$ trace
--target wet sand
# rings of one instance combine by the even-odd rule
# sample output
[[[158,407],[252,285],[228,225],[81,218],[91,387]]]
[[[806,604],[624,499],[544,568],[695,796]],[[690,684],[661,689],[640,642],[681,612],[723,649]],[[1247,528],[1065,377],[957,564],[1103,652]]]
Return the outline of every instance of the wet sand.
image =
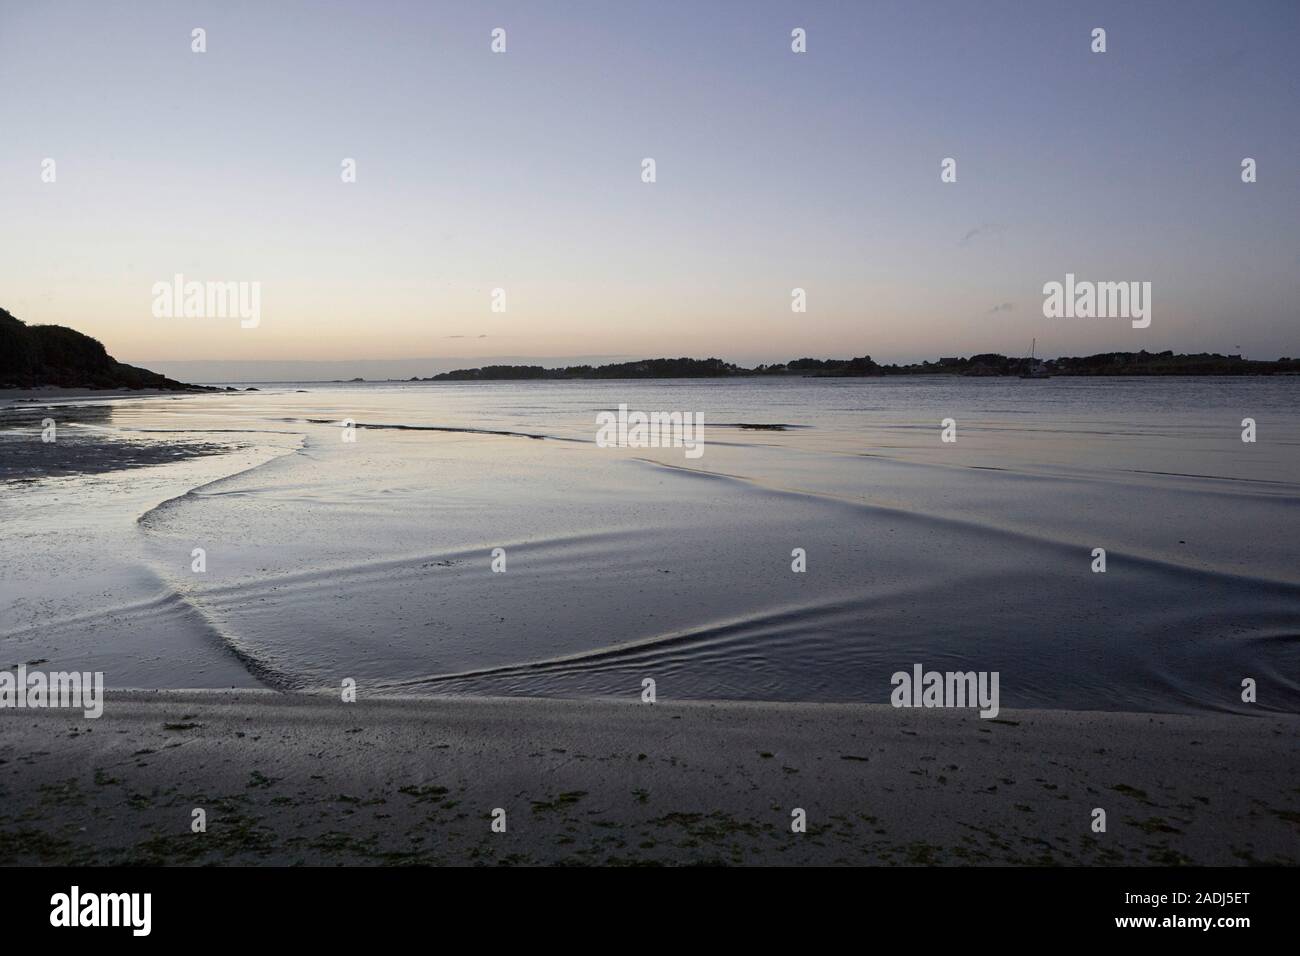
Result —
[[[90,399],[117,399],[133,397],[155,397],[178,396],[204,393],[203,390],[135,389],[124,388],[102,389],[50,386],[42,386],[34,388],[0,388],[0,404],[29,401],[34,400],[40,402],[75,400],[82,401]]]
[[[329,689],[349,677],[393,696],[622,697],[653,676],[666,699],[888,703],[893,672],[914,667],[1000,672],[1003,707],[1164,713],[1300,712],[1300,600],[1292,529],[1296,510],[1294,392],[1285,382],[1066,384],[1028,393],[1010,383],[809,383],[562,383],[549,388],[385,386],[189,396],[63,406],[56,444],[41,443],[39,405],[7,410],[19,426],[0,431],[5,535],[0,536],[0,663],[46,662],[51,669],[103,670],[109,687]],[[678,449],[598,449],[591,430],[596,411],[625,400],[644,408],[700,408],[709,422],[782,422],[800,426],[773,433],[710,425],[708,453],[693,463]],[[1242,444],[1237,426],[1245,406],[1269,426],[1259,446]],[[943,445],[934,426],[947,413],[962,421],[960,444]],[[1240,700],[1243,679],[1258,683],[1258,704]],[[1105,574],[1094,567],[1096,548],[1106,552]]]
[[[1052,864],[1119,865],[1295,863],[1300,859],[1300,798],[1295,761],[1300,718],[1004,710],[997,720],[982,720],[969,711],[904,711],[876,705],[635,702],[476,698],[366,700],[348,705],[319,695],[209,691],[112,693],[99,720],[85,720],[78,711],[0,711],[0,862],[7,864],[405,864]],[[793,809],[807,811],[807,833],[791,832]],[[1107,811],[1107,833],[1092,832],[1093,808]],[[506,833],[491,832],[493,809],[506,810]],[[207,832],[190,832],[195,807],[206,812]]]
[[[122,399],[181,398],[193,393],[148,389],[132,391],[46,387],[34,389],[0,389],[0,482],[34,482],[46,479],[105,474],[110,472],[167,464],[198,456],[221,454],[230,450],[229,444],[125,435],[114,426],[115,405]],[[50,440],[42,440],[48,421],[56,425]]]

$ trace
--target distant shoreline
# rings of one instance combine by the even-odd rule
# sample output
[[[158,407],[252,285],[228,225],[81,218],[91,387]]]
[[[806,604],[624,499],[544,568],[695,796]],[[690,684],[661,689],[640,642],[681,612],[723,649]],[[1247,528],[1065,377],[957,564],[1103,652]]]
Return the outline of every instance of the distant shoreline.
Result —
[[[508,378],[450,379],[434,378],[399,378],[347,380],[246,380],[215,383],[195,383],[220,390],[220,386],[294,386],[455,384],[468,381],[491,382],[512,382],[520,384],[543,384],[585,381],[706,381],[764,379],[823,379],[828,378],[893,379],[902,378],[928,380],[963,378],[1002,379],[1017,376],[963,376],[935,372],[904,375],[846,376],[740,374],[724,376],[666,376],[662,378],[633,377],[545,378],[514,379]],[[1153,373],[1075,374],[1063,373],[1054,377],[1071,378],[1177,378],[1223,378],[1266,379],[1300,377],[1300,372],[1264,373]],[[243,389],[229,389],[235,393]]]
[[[583,365],[548,369],[541,366],[499,365],[453,370],[426,378],[412,377],[405,381],[505,381],[759,377],[768,376],[858,378],[928,375],[972,377],[1015,377],[1026,378],[1116,376],[1173,376],[1300,375],[1300,361],[1289,357],[1271,361],[1246,360],[1239,355],[1154,353],[1144,351],[1101,353],[1083,357],[1061,357],[1050,360],[1010,357],[992,352],[967,357],[947,357],[910,365],[879,365],[869,355],[848,359],[797,359],[784,363],[746,368],[717,359],[659,358],[597,366]]]
[[[704,381],[766,379],[813,379],[836,378],[937,380],[959,378],[1001,379],[1016,376],[964,376],[938,372],[901,375],[852,376],[742,374],[722,376],[689,376],[654,378],[637,377],[615,378],[533,378],[525,379],[491,378],[471,379],[413,378],[336,379],[328,380],[304,379],[237,380],[195,383],[196,391],[191,394],[203,394],[198,389],[209,389],[218,394],[224,391],[234,393],[246,390],[228,386],[259,386],[266,387],[289,386],[381,385],[452,384],[467,381],[494,382],[513,382],[521,384],[542,384],[584,381]],[[1146,373],[1080,374],[1060,373],[1057,378],[1169,378],[1174,379],[1197,378],[1230,378],[1253,379],[1300,378],[1300,371],[1267,373],[1249,372],[1235,373]],[[24,390],[0,390],[0,398]],[[127,397],[127,393],[118,393],[108,397]]]
[[[709,381],[769,379],[906,379],[916,381],[951,380],[955,378],[1006,379],[1016,377],[999,375],[969,376],[935,371],[894,375],[854,376],[836,376],[805,374],[768,374],[760,373],[705,376],[528,378],[407,378],[328,380],[302,379],[250,380],[195,383],[181,390],[114,388],[93,388],[47,385],[24,388],[0,388],[0,405],[28,402],[106,400],[236,394],[249,390],[258,391],[262,387],[366,385],[456,384],[463,382],[513,382],[519,384],[559,384],[582,381]],[[1267,379],[1300,377],[1300,372],[1284,372],[1082,373],[1053,373],[1054,377],[1073,378],[1167,378],[1172,379],[1211,378]]]

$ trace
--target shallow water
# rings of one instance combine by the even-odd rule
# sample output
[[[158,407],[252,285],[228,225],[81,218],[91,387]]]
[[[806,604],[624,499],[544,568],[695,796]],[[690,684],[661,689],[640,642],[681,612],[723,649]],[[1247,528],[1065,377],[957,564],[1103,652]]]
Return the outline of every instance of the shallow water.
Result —
[[[1002,706],[1135,710],[1300,710],[1300,574],[1297,570],[1300,381],[1293,379],[1055,379],[1044,381],[953,379],[482,383],[264,386],[262,391],[68,406],[54,410],[69,436],[94,426],[84,459],[116,462],[108,473],[0,484],[0,663],[102,669],[110,686],[272,686],[322,689],[354,677],[362,692],[636,696],[651,677],[661,697],[887,702],[892,674],[921,662],[927,669],[999,671]],[[623,403],[637,410],[703,413],[705,450],[597,448],[595,415]],[[227,450],[122,471],[104,441]],[[0,411],[0,453],[39,439],[39,423]],[[1258,681],[1259,704],[1240,702],[1244,677]],[[1240,441],[1244,417],[1257,420],[1258,442]],[[792,548],[807,550],[807,572],[791,572]],[[956,443],[939,440],[943,418],[956,419]],[[1092,573],[1093,548],[1107,549],[1107,572]],[[492,549],[505,548],[507,572],[492,573]],[[205,550],[206,571],[192,571],[194,548]],[[343,419],[357,422],[354,442],[344,441]]]

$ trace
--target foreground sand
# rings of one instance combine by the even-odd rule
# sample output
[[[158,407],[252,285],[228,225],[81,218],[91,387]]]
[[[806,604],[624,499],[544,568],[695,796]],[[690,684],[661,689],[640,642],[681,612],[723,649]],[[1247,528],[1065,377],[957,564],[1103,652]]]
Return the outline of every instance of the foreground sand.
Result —
[[[377,700],[344,705],[329,697],[243,692],[122,692],[110,695],[100,720],[65,711],[0,711],[0,863],[510,863],[1201,864],[1296,863],[1300,858],[1300,718],[1005,711],[995,722],[954,711],[902,711],[880,706],[671,703],[481,699]],[[807,810],[807,834],[791,833],[791,810]],[[1090,832],[1094,807],[1107,810],[1108,833]],[[492,809],[506,810],[507,833],[492,833]],[[195,807],[206,810],[207,833],[190,832]]]

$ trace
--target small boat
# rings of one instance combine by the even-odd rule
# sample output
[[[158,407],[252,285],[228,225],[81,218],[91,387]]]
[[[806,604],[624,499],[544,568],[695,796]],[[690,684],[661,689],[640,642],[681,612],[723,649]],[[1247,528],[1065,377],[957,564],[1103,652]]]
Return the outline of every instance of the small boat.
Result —
[[[1027,360],[1026,370],[1021,373],[1019,377],[1022,379],[1046,379],[1051,377],[1044,364],[1036,360],[1035,356],[1036,350],[1036,337],[1031,345],[1031,353]]]

